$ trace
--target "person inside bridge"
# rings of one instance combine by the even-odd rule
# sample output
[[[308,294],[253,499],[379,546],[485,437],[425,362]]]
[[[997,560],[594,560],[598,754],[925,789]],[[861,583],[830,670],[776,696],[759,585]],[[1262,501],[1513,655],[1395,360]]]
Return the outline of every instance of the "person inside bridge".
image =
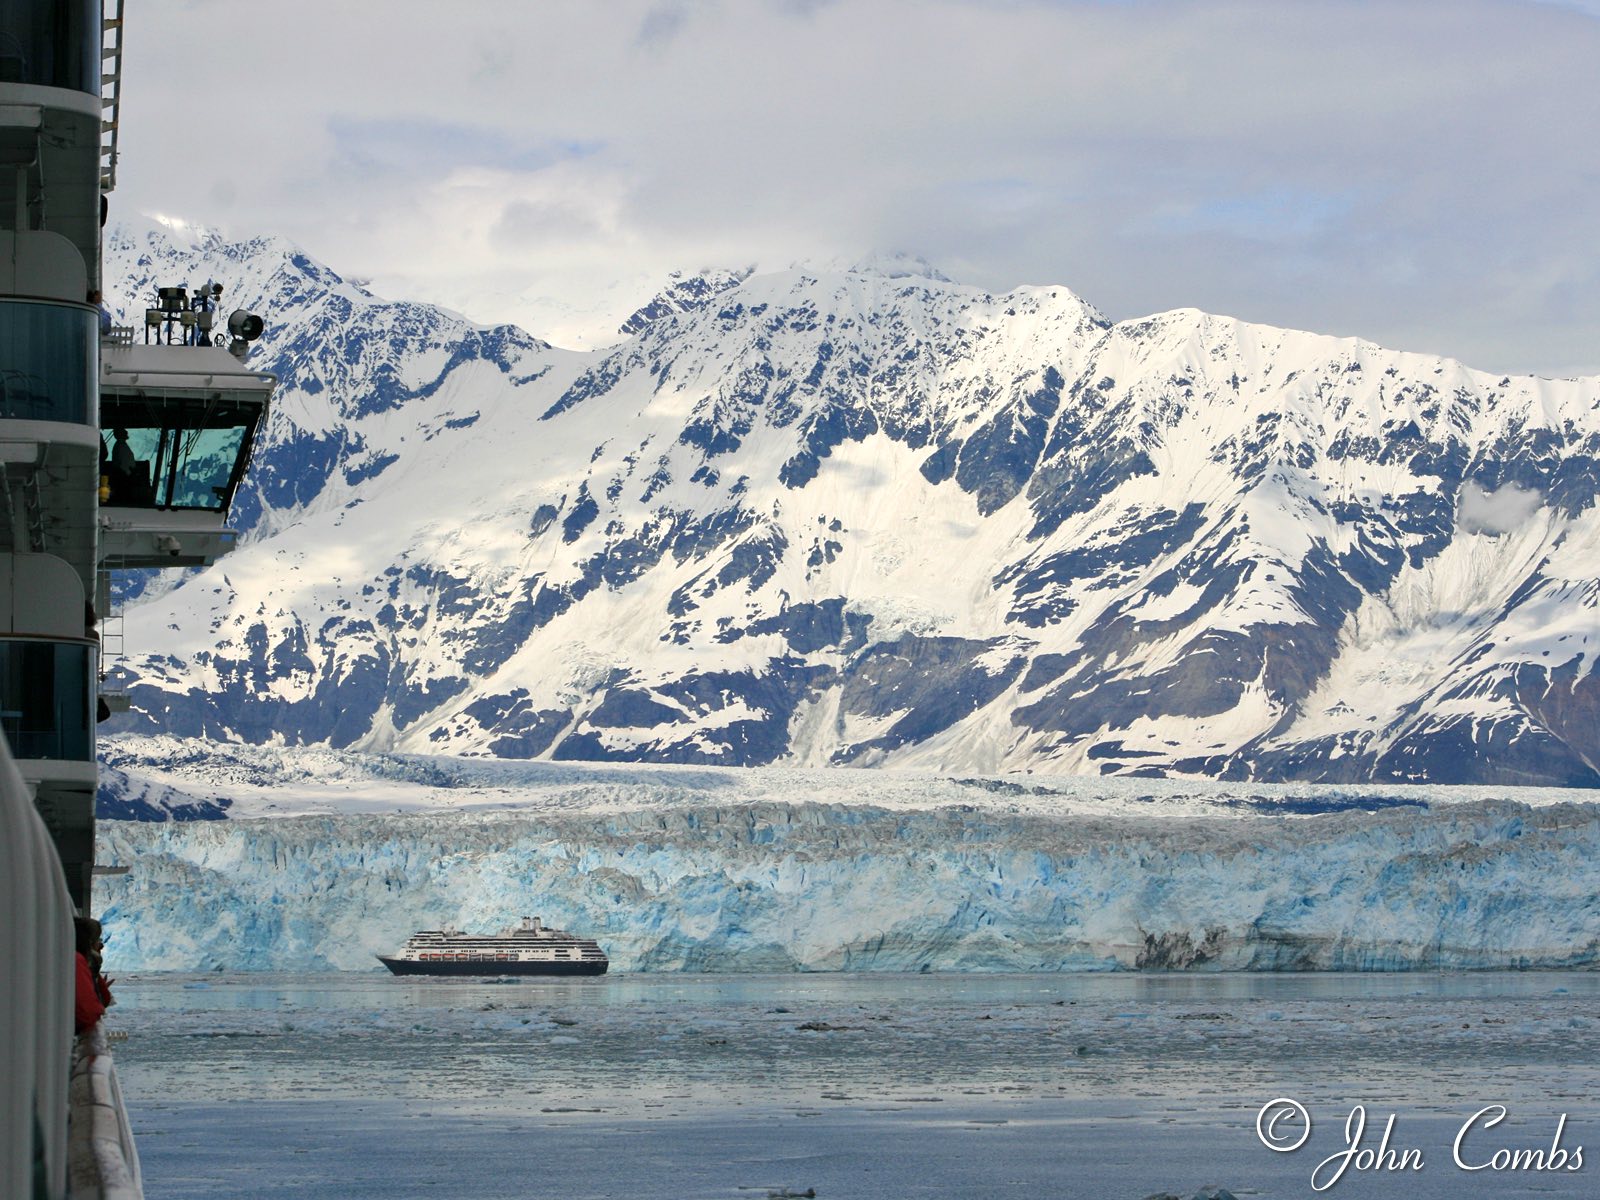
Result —
[[[131,478],[136,460],[128,440],[128,431],[123,428],[116,428],[113,432],[114,444],[111,451],[110,459],[113,469]]]
[[[119,427],[113,430],[114,443],[110,451],[108,463],[103,466],[103,473],[107,476],[111,503],[129,503],[134,478],[136,459],[128,439],[128,430]]]

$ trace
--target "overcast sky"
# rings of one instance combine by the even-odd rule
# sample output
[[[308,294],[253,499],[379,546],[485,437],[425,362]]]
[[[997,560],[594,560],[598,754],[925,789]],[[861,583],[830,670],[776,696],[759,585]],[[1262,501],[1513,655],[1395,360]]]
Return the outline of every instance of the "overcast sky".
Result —
[[[122,154],[113,211],[159,213],[241,234],[278,233],[383,294],[439,302],[481,321],[512,320],[562,345],[594,345],[670,271],[852,258],[881,250],[921,254],[955,279],[999,290],[1023,283],[1064,283],[1115,320],[1185,306],[1458,357],[1485,370],[1563,374],[1600,372],[1600,0],[1376,0],[1372,3],[1273,0],[655,0],[136,0],[126,30]]]

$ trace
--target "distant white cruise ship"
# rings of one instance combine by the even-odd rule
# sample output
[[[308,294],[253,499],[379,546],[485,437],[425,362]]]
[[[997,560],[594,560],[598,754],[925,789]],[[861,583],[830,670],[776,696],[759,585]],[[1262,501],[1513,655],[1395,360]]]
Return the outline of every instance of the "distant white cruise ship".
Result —
[[[376,956],[395,975],[489,976],[512,975],[598,975],[606,973],[610,960],[593,939],[579,938],[567,932],[543,927],[538,917],[524,917],[521,924],[496,935],[474,935],[448,929],[415,932],[396,956]]]

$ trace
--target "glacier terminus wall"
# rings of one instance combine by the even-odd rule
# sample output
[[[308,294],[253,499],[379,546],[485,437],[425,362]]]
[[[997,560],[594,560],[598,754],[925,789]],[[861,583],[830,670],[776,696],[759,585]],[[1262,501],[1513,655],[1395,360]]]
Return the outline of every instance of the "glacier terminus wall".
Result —
[[[1018,780],[933,780],[880,773],[707,771],[477,766],[388,761],[381,768],[407,783],[365,787],[363,809],[217,821],[102,821],[99,860],[132,868],[98,883],[110,960],[124,970],[366,970],[418,929],[450,925],[489,933],[528,915],[598,939],[618,970],[1391,970],[1584,966],[1600,958],[1600,806],[1553,791],[1500,795],[1430,788],[1214,787],[1110,781],[1085,788],[1038,786]],[[295,790],[271,783],[239,806],[259,814]]]

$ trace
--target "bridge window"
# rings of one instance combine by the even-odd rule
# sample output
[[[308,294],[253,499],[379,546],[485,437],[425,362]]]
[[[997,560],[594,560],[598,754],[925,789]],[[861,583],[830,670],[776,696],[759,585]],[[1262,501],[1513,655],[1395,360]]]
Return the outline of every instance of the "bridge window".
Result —
[[[245,400],[106,395],[101,400],[101,428],[105,456],[102,468],[111,488],[108,503],[115,506],[226,511],[246,467],[255,429],[263,410],[260,399]]]

